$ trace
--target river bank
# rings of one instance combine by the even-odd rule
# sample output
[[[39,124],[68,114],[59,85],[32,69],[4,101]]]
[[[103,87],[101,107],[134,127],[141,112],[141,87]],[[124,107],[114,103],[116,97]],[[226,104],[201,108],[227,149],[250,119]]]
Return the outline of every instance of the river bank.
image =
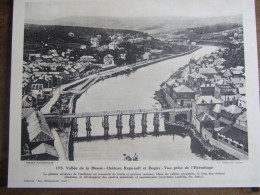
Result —
[[[154,60],[144,61],[146,62],[141,62],[137,64],[127,65],[129,66],[123,66],[127,68],[121,69],[123,68],[119,69],[117,68],[106,71],[103,74],[102,72],[98,73],[94,82],[90,82],[86,84],[86,81],[84,81],[66,88],[64,90],[68,91],[70,89],[76,87],[78,87],[81,89],[80,90],[73,94],[69,103],[69,113],[75,113],[75,108],[77,99],[79,98],[82,93],[86,92],[88,88],[89,88],[98,82],[105,79],[117,76],[123,74],[129,73],[136,70],[153,64],[167,60],[174,58],[175,58],[190,54],[202,48],[203,47],[198,46],[198,47],[190,51],[175,55],[175,54],[170,55],[165,57]],[[81,87],[79,87],[80,86],[78,85],[84,85]]]
[[[138,70],[132,69],[135,66],[143,67],[150,64],[138,64],[130,66],[119,67],[114,70],[108,70],[101,73],[89,76],[83,80],[77,80],[77,84],[72,87],[66,88],[67,92],[70,90],[73,91],[77,87],[70,102],[74,102],[72,109],[75,113],[87,112],[122,109],[151,108],[152,105],[156,104],[152,94],[153,94],[157,87],[159,87],[163,80],[169,76],[173,69],[184,68],[192,57],[198,58],[217,49],[216,47],[209,47],[207,46],[202,49],[197,48],[195,53],[190,51],[191,54],[186,56],[183,54],[177,58],[174,55],[173,59],[165,60],[161,59],[157,59],[158,63],[154,63],[151,67]],[[92,118],[92,122],[93,136],[102,135],[103,128],[99,119]],[[85,119],[79,119],[77,120],[79,132],[79,136],[83,136],[86,134],[85,125]],[[87,89],[88,90],[83,89],[89,81],[88,80],[99,78],[100,80],[93,85],[91,85],[91,90]],[[111,134],[115,133],[116,129],[110,128]],[[129,123],[127,118],[123,120],[124,124]],[[189,138],[185,138],[185,143],[189,144]],[[103,80],[109,80],[105,82],[98,82]],[[137,132],[139,132],[139,127],[136,127]],[[148,127],[152,127],[152,124],[148,124]],[[81,94],[77,93],[80,91],[84,93]],[[118,92],[120,92],[121,96],[118,96]],[[127,125],[125,131],[128,132]],[[189,151],[189,147],[184,146]],[[140,120],[137,116],[136,121]],[[128,70],[127,72],[123,72],[123,70]],[[163,59],[170,58],[168,56]],[[132,72],[131,75],[127,73]],[[104,88],[100,86],[107,86]],[[94,100],[92,97],[94,94]],[[134,99],[130,98],[134,96]],[[161,125],[162,129],[163,125]]]
[[[198,59],[202,56],[217,51],[218,47],[206,46],[201,49],[189,55],[161,62],[139,70],[131,72],[131,74],[123,74],[116,77],[112,77],[103,82],[99,82],[93,86],[77,100],[75,113],[106,111],[136,109],[155,109],[160,107],[158,101],[154,99],[154,93],[160,88],[160,84],[162,83],[181,67],[185,67],[189,62],[191,58]],[[140,155],[140,159],[155,160],[155,156],[161,159],[181,160],[196,159],[218,160],[225,159],[221,156],[213,155],[206,151],[201,145],[198,140],[186,133],[184,136],[179,134],[159,136],[159,137],[148,136],[144,138],[126,139],[96,140],[92,142],[86,142],[74,143],[75,160],[86,159],[90,160],[99,159],[120,160],[121,154],[135,152]],[[91,136],[104,136],[104,130],[102,126],[102,117],[91,117],[92,131]],[[86,119],[77,118],[78,128],[78,137],[86,137]],[[110,128],[109,135],[116,135],[117,131],[116,126],[116,116],[114,117],[109,117]],[[141,119],[141,115],[135,115],[135,133],[142,133]],[[126,134],[129,133],[129,116],[123,116],[122,120],[123,124],[123,129],[122,133]],[[147,120],[147,131],[151,133],[154,129],[153,122],[153,114],[149,114]],[[165,131],[164,119],[161,115],[160,120],[160,131]],[[101,157],[98,156],[99,153],[106,154]],[[129,147],[122,147],[126,145]]]

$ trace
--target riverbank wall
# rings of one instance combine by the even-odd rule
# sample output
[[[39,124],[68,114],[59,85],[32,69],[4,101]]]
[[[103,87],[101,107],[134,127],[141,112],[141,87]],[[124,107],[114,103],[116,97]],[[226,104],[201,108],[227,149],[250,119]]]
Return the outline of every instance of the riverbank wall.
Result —
[[[111,77],[116,76],[129,72],[136,70],[140,68],[144,67],[157,63],[170,59],[171,59],[187,55],[192,53],[202,48],[202,47],[199,46],[190,51],[175,55],[171,55],[158,59],[154,60],[150,62],[145,62],[144,60],[143,64],[138,64],[136,65],[134,64],[126,69],[117,71],[115,67],[115,71],[110,73],[110,75],[102,76],[96,76],[99,77],[97,81],[93,83],[90,82],[90,83],[84,86],[84,91],[78,94],[74,94],[72,97],[72,100],[70,101],[70,105],[72,105],[70,111],[70,113],[75,113],[75,108],[77,99],[79,98],[81,94],[87,90],[88,88],[96,83],[100,80],[104,80]],[[83,81],[72,86],[75,87],[81,84],[85,82],[86,81]],[[73,87],[71,86],[69,87],[67,87],[66,90],[67,90]]]

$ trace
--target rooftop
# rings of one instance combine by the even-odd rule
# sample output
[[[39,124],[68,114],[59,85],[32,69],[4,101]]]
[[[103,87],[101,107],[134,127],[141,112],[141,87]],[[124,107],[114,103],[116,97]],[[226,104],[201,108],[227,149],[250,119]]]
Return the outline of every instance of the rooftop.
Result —
[[[230,113],[233,114],[238,114],[242,112],[241,108],[237,107],[239,106],[233,105],[229,105],[231,106],[225,107],[224,108],[225,111]]]
[[[222,108],[222,105],[218,104],[216,104],[213,109],[214,112],[216,113],[220,113]]]
[[[176,87],[173,89],[175,92],[190,93],[195,93],[195,91],[194,91],[190,88],[184,85],[179,85],[181,86]]]
[[[33,155],[42,154],[48,154],[52,156],[59,157],[58,152],[57,154],[56,148],[47,144],[43,143],[41,144],[32,150],[31,152]]]
[[[40,111],[35,111],[31,113],[27,118],[28,127],[27,128],[29,136],[30,142],[36,142],[45,141],[54,140],[53,134],[52,134],[51,130],[50,130],[46,120],[43,115]]]
[[[247,120],[247,112],[245,112],[240,115],[239,116],[237,119],[237,120],[246,122]]]
[[[212,96],[201,96],[197,99],[196,104],[222,104],[222,101],[219,100]]]
[[[199,71],[200,74],[217,74],[216,70],[213,68],[200,68]]]
[[[212,121],[217,120],[215,118],[206,113],[203,112],[201,113],[198,115],[197,114],[197,119],[200,121],[210,121],[208,120]]]
[[[193,74],[189,74],[189,76],[195,79],[200,79],[198,78],[207,79],[207,77],[199,73],[195,72],[191,73]]]

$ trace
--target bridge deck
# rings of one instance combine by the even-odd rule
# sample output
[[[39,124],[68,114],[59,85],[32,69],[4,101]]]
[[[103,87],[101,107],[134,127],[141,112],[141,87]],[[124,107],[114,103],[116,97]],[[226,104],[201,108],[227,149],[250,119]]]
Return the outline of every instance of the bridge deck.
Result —
[[[176,114],[191,112],[191,108],[176,108],[174,109],[164,109],[166,110],[160,109],[142,109],[124,110],[118,110],[108,111],[92,112],[76,113],[68,114],[64,114],[60,116],[57,114],[45,114],[45,117],[48,118],[77,118],[94,117],[111,116],[122,115],[141,114],[163,113],[167,113],[172,112]]]

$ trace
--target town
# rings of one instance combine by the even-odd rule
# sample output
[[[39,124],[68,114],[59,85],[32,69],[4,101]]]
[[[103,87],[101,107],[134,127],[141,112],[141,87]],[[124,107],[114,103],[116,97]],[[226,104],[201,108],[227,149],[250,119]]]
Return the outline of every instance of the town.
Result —
[[[234,30],[232,34],[230,48],[224,47],[217,50],[196,60],[192,58],[187,66],[176,72],[165,82],[161,86],[161,90],[163,91],[165,100],[163,103],[164,108],[191,108],[191,118],[184,114],[178,118],[169,116],[169,122],[174,125],[185,126],[184,121],[188,121],[194,134],[208,149],[212,147],[218,148],[239,159],[248,159],[248,153],[247,115],[246,98],[245,73],[245,69],[243,56],[244,50],[242,41],[234,38],[243,36],[241,28],[239,29],[240,35]],[[227,34],[221,33],[225,38]]]
[[[62,35],[64,40],[56,38],[55,35],[47,34],[46,38],[40,39],[34,35],[33,44],[25,38],[25,49],[23,67],[23,77],[22,90],[23,94],[22,105],[22,137],[21,160],[58,160],[59,156],[54,143],[57,138],[52,132],[42,110],[50,105],[48,109],[51,113],[65,114],[73,112],[71,102],[75,94],[83,93],[84,87],[76,91],[70,90],[66,91],[62,86],[68,86],[75,89],[79,84],[88,85],[94,80],[88,80],[91,76],[102,75],[111,75],[113,71],[121,70],[122,67],[141,67],[148,64],[180,55],[186,52],[191,52],[200,48],[197,44],[199,40],[193,40],[188,36],[181,37],[177,40],[160,40],[142,32],[120,32],[112,31],[107,34],[102,33],[98,34],[92,33],[84,40],[77,30],[69,31]],[[192,108],[190,126],[206,145],[217,147],[239,159],[247,158],[248,149],[245,86],[245,71],[243,55],[243,41],[241,37],[243,32],[240,27],[235,30],[218,33],[218,37],[229,37],[230,47],[222,47],[215,52],[202,57],[198,60],[192,59],[186,67],[174,73],[161,87],[165,95],[165,107],[172,108]],[[205,38],[209,41],[216,37],[206,34],[201,37],[202,42]],[[58,98],[51,105],[49,100],[54,100],[55,92]],[[75,43],[66,44],[65,39]],[[173,125],[179,122],[169,120]],[[47,31],[49,27],[40,27]],[[187,121],[185,117],[179,121]],[[80,40],[85,44],[79,44]]]

